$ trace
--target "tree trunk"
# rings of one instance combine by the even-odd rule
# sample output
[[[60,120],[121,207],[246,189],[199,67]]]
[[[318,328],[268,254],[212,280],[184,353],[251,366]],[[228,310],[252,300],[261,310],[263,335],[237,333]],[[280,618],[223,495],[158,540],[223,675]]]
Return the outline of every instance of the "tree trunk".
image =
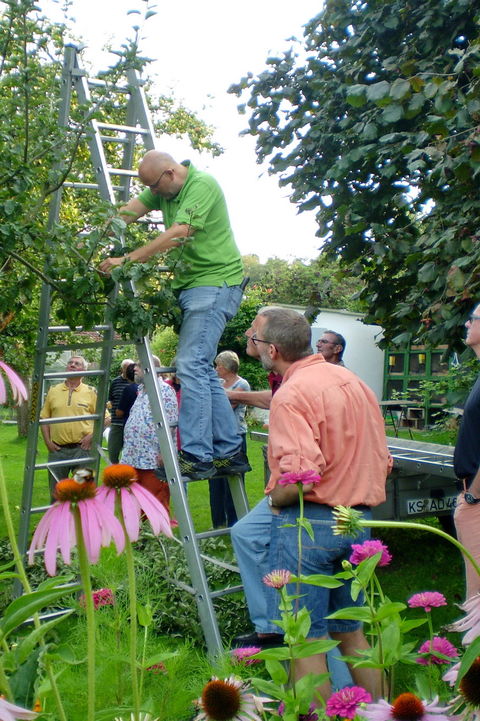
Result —
[[[29,406],[28,402],[23,402],[17,409],[17,429],[19,437],[26,437],[28,432]]]

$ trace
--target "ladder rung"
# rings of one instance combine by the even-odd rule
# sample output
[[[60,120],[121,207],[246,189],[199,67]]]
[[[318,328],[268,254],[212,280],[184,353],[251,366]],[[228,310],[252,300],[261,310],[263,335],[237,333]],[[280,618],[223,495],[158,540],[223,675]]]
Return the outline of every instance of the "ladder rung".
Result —
[[[211,598],[218,598],[226,595],[243,591],[243,585],[236,585],[238,586],[229,587],[215,591],[212,591],[210,594]]]
[[[107,88],[112,92],[122,93],[126,93],[130,92],[130,87],[127,85],[115,84],[117,85],[112,85],[98,78],[88,79],[88,86],[94,88]]]
[[[70,371],[48,372],[44,374],[44,379],[50,379],[74,377],[85,376],[104,376],[106,372],[102,369],[95,370],[82,370],[81,372],[77,371]]]
[[[112,175],[116,175],[126,177],[138,177],[138,175],[137,171],[136,171],[125,169],[108,167],[108,172]]]
[[[63,417],[49,418],[39,419],[39,425],[52,425],[56,424],[74,422],[92,420],[96,420],[104,417],[97,413],[95,414],[91,414],[79,416]]]
[[[32,507],[30,510],[31,513],[43,513],[47,511],[51,506],[49,505],[44,505],[46,506]]]
[[[86,343],[54,344],[56,345],[46,346],[44,349],[45,352],[54,352],[64,350],[72,350],[89,349],[102,348],[104,344],[100,341],[96,342]]]
[[[84,326],[75,326],[73,329],[69,326],[49,326],[48,331],[52,333],[57,332],[90,332],[94,331],[99,332],[103,331],[110,330],[111,326],[107,325],[96,325],[89,329],[85,329]]]
[[[99,184],[93,183],[70,182],[65,182],[63,187],[77,188],[88,189],[99,190],[100,188]]]
[[[150,135],[150,130],[136,126],[117,125],[108,123],[97,122],[97,127],[104,129],[109,129],[121,132],[126,132],[144,135]]]
[[[121,144],[126,144],[130,142],[130,139],[127,137],[121,137],[105,135],[101,135],[99,139],[103,142],[113,142]]]
[[[69,465],[80,465],[86,463],[90,463],[95,462],[95,458],[91,456],[85,456],[87,457],[65,460],[48,462],[44,463],[37,464],[34,466],[34,470],[48,470],[49,468],[53,468],[66,465],[67,461]]]

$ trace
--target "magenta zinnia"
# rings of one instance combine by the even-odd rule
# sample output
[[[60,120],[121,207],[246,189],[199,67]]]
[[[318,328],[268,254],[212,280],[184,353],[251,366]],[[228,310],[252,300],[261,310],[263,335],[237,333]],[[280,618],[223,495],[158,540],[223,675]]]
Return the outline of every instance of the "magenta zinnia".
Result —
[[[434,636],[431,643],[429,639],[421,645],[418,651],[419,654],[429,654],[427,656],[416,659],[417,663],[424,665],[439,664],[445,664],[450,662],[454,659],[458,657],[458,652],[454,645],[444,637]],[[447,657],[446,659],[438,656],[435,652]]]
[[[471,597],[463,604],[462,603],[459,607],[468,614],[463,618],[447,626],[447,630],[461,633],[467,631],[462,639],[462,644],[467,645],[480,635],[480,592]]]
[[[16,721],[16,719],[23,721],[24,720],[29,720],[37,718],[37,713],[23,708],[11,703],[0,697],[0,721]]]
[[[447,602],[443,594],[433,591],[428,591],[415,594],[407,601],[410,608],[418,607],[423,608],[426,612],[430,612],[432,608],[447,605]]]
[[[134,468],[126,464],[114,464],[105,468],[103,474],[103,486],[98,489],[98,496],[113,513],[115,509],[115,500],[119,497],[121,511],[125,525],[126,532],[131,542],[138,540],[140,529],[140,520],[142,511],[149,521],[154,535],[161,533],[171,538],[172,534],[169,515],[166,509],[151,492],[143,488],[137,481],[137,475]]]
[[[380,553],[382,554],[378,564],[379,568],[387,565],[391,562],[392,557],[386,545],[383,544],[380,540],[374,539],[369,539],[360,544],[352,544],[351,547],[353,551],[349,559],[352,564],[357,565],[366,559]]]
[[[33,563],[35,551],[45,546],[44,553],[45,565],[48,573],[53,576],[56,572],[56,556],[58,548],[66,565],[71,564],[71,549],[77,545],[74,517],[74,512],[78,507],[86,551],[90,563],[97,563],[101,547],[108,547],[113,540],[119,554],[124,548],[125,542],[122,527],[111,511],[100,499],[93,482],[84,482],[80,483],[73,479],[66,479],[56,483],[55,490],[56,502],[48,509],[36,528],[28,554],[29,564]]]
[[[260,647],[252,646],[247,646],[249,647],[244,647],[232,649],[230,653],[233,660],[240,664],[246,665],[244,666],[255,664],[260,662],[260,659],[250,658],[254,655],[258,653],[262,650]]]
[[[4,362],[0,360],[0,370],[3,370],[9,383],[14,401],[19,405],[25,400],[26,400],[28,395],[26,387],[22,380],[12,368]],[[7,400],[7,396],[6,385],[0,372],[0,404],[5,404]]]
[[[279,479],[278,482],[279,485],[286,485],[295,484],[299,483],[304,485],[307,484],[317,484],[321,482],[321,476],[316,472],[312,470],[306,470],[308,471],[292,472],[283,473]]]
[[[262,580],[265,585],[275,588],[279,589],[289,583],[291,576],[290,571],[283,569],[277,569],[279,570],[274,570],[264,576]]]
[[[325,712],[327,716],[337,716],[352,719],[356,716],[360,704],[370,703],[372,699],[370,694],[362,687],[352,686],[354,687],[346,687],[331,695],[327,702]]]
[[[194,721],[261,721],[261,714],[263,709],[262,702],[268,700],[259,698],[248,692],[248,684],[233,676],[223,680],[213,677],[204,687],[201,698],[196,701],[201,710]]]
[[[369,721],[450,721],[446,713],[447,709],[437,706],[438,697],[434,698],[432,702],[428,704],[412,693],[403,693],[394,700],[391,704],[381,698],[377,703],[368,704],[366,708],[361,711],[360,715]]]

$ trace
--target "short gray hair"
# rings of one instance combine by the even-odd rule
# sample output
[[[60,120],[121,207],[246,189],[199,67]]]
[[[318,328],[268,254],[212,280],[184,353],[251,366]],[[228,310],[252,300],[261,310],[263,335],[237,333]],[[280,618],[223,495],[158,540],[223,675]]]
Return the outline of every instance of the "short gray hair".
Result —
[[[240,361],[238,355],[233,351],[226,350],[218,354],[215,359],[215,364],[223,366],[226,370],[233,373],[237,373],[239,369],[240,365]]]
[[[274,345],[285,361],[295,361],[312,354],[311,339],[311,328],[304,315],[291,309],[276,307],[269,307],[258,312],[266,320],[263,330],[264,339]]]

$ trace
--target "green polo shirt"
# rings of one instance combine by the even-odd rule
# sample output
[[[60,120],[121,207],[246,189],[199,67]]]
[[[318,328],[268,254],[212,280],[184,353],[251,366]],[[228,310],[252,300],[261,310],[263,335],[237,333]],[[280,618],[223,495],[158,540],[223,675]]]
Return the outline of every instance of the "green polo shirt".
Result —
[[[186,240],[185,244],[168,252],[172,257],[181,259],[182,267],[176,270],[172,286],[176,290],[202,286],[222,286],[225,282],[228,286],[239,285],[243,280],[243,266],[240,254],[235,242],[223,193],[217,181],[207,173],[196,170],[189,160],[181,163],[189,168],[185,182],[177,196],[172,199],[166,199],[154,194],[147,188],[137,198],[150,210],[162,210],[164,225],[167,229],[174,223],[191,225],[195,230],[194,235]]]

